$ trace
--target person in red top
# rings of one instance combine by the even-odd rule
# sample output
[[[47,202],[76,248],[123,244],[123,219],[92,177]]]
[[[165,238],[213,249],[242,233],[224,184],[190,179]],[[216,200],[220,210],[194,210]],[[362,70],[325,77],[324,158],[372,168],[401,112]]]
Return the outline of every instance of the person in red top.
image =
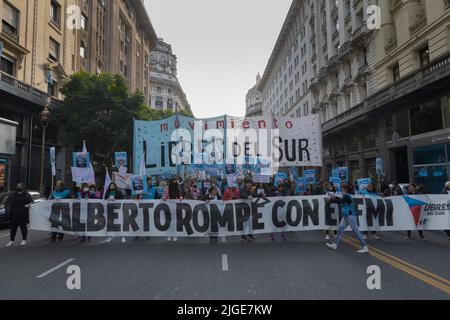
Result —
[[[227,189],[224,194],[222,199],[225,201],[234,200],[238,200],[240,199],[240,195],[239,190],[236,186],[232,186],[232,187]]]

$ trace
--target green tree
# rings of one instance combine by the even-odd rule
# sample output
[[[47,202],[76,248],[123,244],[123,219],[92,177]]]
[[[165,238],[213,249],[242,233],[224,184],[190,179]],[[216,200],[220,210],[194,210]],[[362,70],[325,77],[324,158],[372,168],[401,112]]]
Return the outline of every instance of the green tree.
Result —
[[[118,151],[127,151],[131,155],[132,148],[133,126],[133,119],[146,120],[157,120],[171,115],[172,113],[150,109],[144,102],[144,97],[142,93],[130,93],[125,80],[119,75],[102,74],[96,75],[81,72],[73,75],[61,90],[65,97],[62,107],[54,112],[55,120],[59,122],[63,128],[62,139],[65,144],[74,146],[80,150],[83,140],[86,140],[87,147],[91,154],[91,160],[97,172],[104,166],[110,166],[113,152]]]

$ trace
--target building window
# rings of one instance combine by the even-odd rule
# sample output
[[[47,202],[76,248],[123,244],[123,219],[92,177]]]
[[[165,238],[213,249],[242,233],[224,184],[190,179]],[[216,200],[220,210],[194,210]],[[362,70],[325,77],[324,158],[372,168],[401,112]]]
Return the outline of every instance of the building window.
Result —
[[[55,25],[59,27],[60,25],[60,6],[57,1],[53,0],[52,0],[50,6],[50,21]]]
[[[393,81],[396,82],[400,79],[400,69],[399,64],[395,64],[397,65],[394,65],[392,69]]]
[[[57,82],[53,81],[53,83],[48,83],[47,94],[51,96],[56,97],[57,95]]]
[[[163,104],[162,97],[156,97],[155,105],[156,109],[161,110],[163,109]]]
[[[57,43],[54,39],[50,38],[49,41],[49,59],[55,62],[59,60],[59,43]]]
[[[82,58],[86,58],[86,47],[85,49],[82,45],[80,48],[80,55]]]
[[[448,146],[441,144],[439,145],[432,145],[420,147],[413,149],[413,154],[414,176],[416,182],[424,185],[427,191],[433,193],[440,193],[442,187],[448,179],[447,178],[448,171],[447,170],[447,165],[449,161],[448,155],[449,151]]]
[[[417,135],[438,130],[443,129],[443,122],[442,111],[441,107],[440,100],[435,100],[410,110],[411,132],[412,135]]]
[[[419,51],[420,65],[422,68],[430,63],[429,48],[428,46],[423,49]]]
[[[80,23],[80,27],[84,30],[87,30],[86,23],[87,18],[83,15],[81,15]]]
[[[167,104],[167,108],[171,110],[173,110],[174,104],[173,105],[173,101],[172,99],[168,99]]]
[[[15,62],[4,57],[1,57],[1,61],[0,68],[1,71],[6,73],[12,76],[15,76]]]
[[[162,92],[162,88],[158,86],[157,89],[157,93],[161,93]]]
[[[2,16],[2,32],[17,42],[18,40],[18,30],[19,12],[18,10],[5,1],[3,1],[3,9],[1,14]]]

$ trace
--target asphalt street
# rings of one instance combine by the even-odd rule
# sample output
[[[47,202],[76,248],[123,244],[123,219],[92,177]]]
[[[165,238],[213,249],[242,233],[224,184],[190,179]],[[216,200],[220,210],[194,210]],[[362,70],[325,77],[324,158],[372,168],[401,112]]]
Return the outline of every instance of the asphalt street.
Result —
[[[176,243],[169,243],[160,238],[131,240],[123,245],[117,237],[111,244],[105,243],[104,238],[95,239],[89,244],[81,244],[77,238],[70,236],[63,243],[49,244],[46,233],[31,231],[28,246],[19,247],[20,231],[14,248],[3,247],[8,241],[8,230],[3,228],[0,232],[0,299],[162,299],[166,300],[179,299],[186,300],[207,299],[218,300],[241,299],[251,300],[312,299],[450,299],[450,241],[440,232],[424,232],[429,241],[420,241],[414,232],[412,241],[404,240],[404,234],[399,232],[381,233],[382,240],[369,242],[372,250],[370,255],[356,254],[356,246],[351,237],[347,237],[337,252],[325,248],[325,240],[322,232],[306,232],[290,234],[288,242],[272,242],[268,236],[257,236],[255,243],[242,243],[238,237],[229,238],[226,243],[210,244],[208,239],[181,239]],[[381,268],[381,290],[369,290],[367,286],[367,268],[374,265]],[[69,276],[66,269],[74,264],[81,269],[81,290],[69,290],[66,283]]]

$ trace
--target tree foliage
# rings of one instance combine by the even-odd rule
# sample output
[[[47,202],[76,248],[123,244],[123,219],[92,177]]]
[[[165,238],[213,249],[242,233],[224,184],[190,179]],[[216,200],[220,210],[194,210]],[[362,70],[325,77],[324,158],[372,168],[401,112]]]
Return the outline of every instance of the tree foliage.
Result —
[[[153,110],[145,104],[143,93],[130,93],[124,78],[119,75],[102,74],[96,75],[81,72],[73,75],[61,90],[65,97],[62,107],[54,112],[55,121],[58,121],[63,129],[62,138],[64,144],[73,145],[77,148],[81,148],[82,141],[85,140],[95,168],[99,169],[105,165],[110,167],[113,151],[128,151],[131,155],[133,135],[133,119],[144,120],[156,120],[170,116],[173,112]]]

